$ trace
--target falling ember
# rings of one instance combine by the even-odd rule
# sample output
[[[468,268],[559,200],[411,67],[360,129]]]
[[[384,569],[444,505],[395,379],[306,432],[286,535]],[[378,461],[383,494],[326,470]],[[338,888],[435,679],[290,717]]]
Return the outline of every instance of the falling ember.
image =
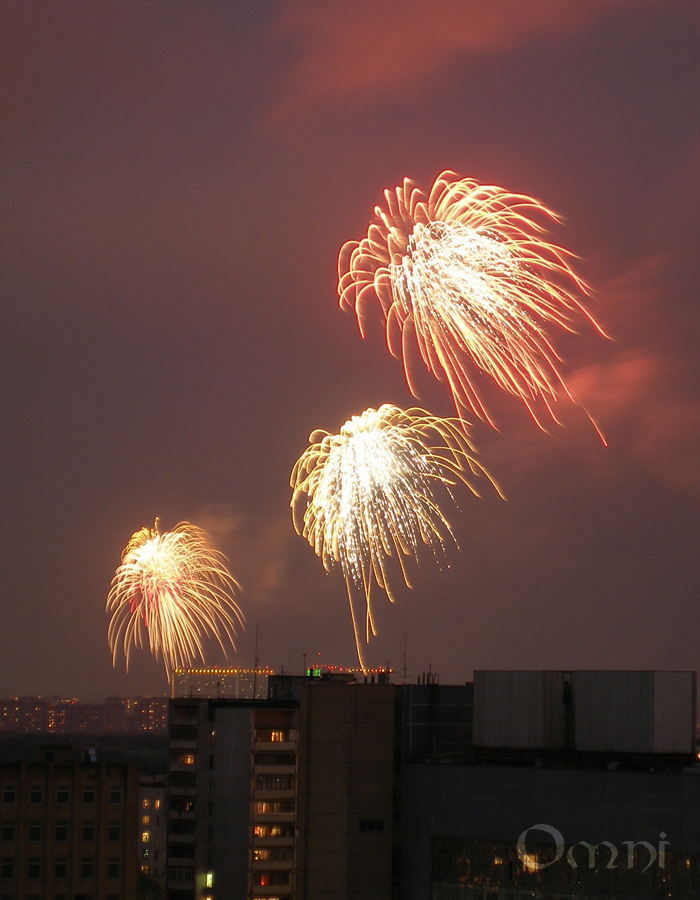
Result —
[[[202,640],[207,634],[215,637],[226,654],[225,639],[233,645],[235,621],[243,625],[243,615],[234,599],[239,587],[227,570],[224,556],[209,546],[206,532],[186,522],[179,523],[172,531],[160,534],[157,519],[152,529],[144,527],[133,534],[122,555],[122,561],[113,578],[107,601],[107,611],[112,613],[108,631],[108,638],[115,666],[119,646],[123,648],[127,669],[131,651],[145,646],[147,640],[150,651],[157,658],[162,657],[167,677],[174,668],[187,666],[197,657],[203,658]]]
[[[397,559],[404,583],[410,587],[404,559],[410,557],[417,561],[420,549],[427,546],[435,557],[445,554],[445,541],[455,542],[452,530],[439,502],[454,503],[450,488],[461,481],[478,497],[474,481],[481,476],[494,483],[476,459],[459,420],[436,418],[417,408],[405,411],[387,403],[376,410],[370,409],[344,423],[338,435],[319,430],[310,435],[310,445],[293,467],[290,483],[293,489],[291,504],[295,528],[311,545],[328,572],[337,564],[345,577],[359,662],[364,667],[353,596],[365,595],[365,639],[375,632],[370,594],[373,582],[393,600],[388,564],[391,557]]]
[[[520,398],[540,425],[535,405],[541,400],[556,423],[552,404],[562,395],[573,399],[559,369],[561,361],[548,332],[554,328],[573,332],[576,319],[585,318],[603,333],[579,300],[590,292],[587,285],[572,269],[570,252],[544,239],[545,227],[536,220],[559,222],[555,214],[533,198],[443,172],[434,183],[428,197],[408,179],[393,191],[385,190],[386,208],[375,206],[375,218],[362,241],[348,241],[341,249],[338,262],[340,306],[354,311],[363,336],[370,305],[378,299],[385,319],[388,345],[393,355],[402,359],[409,388],[417,396],[411,361],[416,346],[428,370],[439,380],[447,380],[459,417],[472,413],[493,424],[477,386],[478,372],[490,376],[502,389]]]

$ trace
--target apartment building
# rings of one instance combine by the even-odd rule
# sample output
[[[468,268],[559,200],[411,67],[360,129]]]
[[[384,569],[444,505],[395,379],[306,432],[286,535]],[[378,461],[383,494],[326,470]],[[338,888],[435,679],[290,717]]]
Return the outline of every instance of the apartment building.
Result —
[[[74,762],[72,747],[47,749],[43,762],[0,765],[0,899],[9,900],[131,900],[136,896],[138,773],[136,765],[96,761],[94,755],[87,754],[83,762]]]

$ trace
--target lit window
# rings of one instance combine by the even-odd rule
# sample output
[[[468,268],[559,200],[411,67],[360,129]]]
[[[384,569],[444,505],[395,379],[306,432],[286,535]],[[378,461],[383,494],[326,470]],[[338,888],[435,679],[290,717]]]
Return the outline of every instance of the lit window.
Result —
[[[161,805],[161,801],[160,799],[156,799],[154,802],[154,808],[156,809],[160,809]]]
[[[145,831],[142,833],[141,840],[144,844],[145,843],[149,842],[149,839],[150,835],[148,831]]]
[[[142,816],[142,825],[147,827],[150,823],[150,817],[149,815],[146,815]]]
[[[209,872],[207,874],[206,872],[205,883],[205,887],[208,888],[212,888],[213,886],[213,880],[214,878],[213,873]]]
[[[144,809],[147,809],[149,807],[150,803],[149,798],[144,798],[142,802],[142,805]]]
[[[143,875],[148,875],[149,873],[149,866],[147,865],[143,865],[139,868]]]

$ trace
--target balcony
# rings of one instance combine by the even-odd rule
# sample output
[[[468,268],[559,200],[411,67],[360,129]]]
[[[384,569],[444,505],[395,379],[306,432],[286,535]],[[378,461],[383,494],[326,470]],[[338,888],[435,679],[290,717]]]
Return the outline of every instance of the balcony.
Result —
[[[194,708],[192,716],[186,716],[188,717],[172,715],[170,719],[169,726],[172,728],[178,727],[197,728],[198,724],[198,717],[197,710]]]
[[[185,764],[177,762],[171,762],[169,768],[169,773],[185,773],[196,774],[196,764]]]
[[[253,774],[272,775],[287,775],[292,776],[296,774],[296,765],[264,765],[256,764],[253,768]]]
[[[196,794],[196,787],[189,787],[174,785],[170,785],[168,791],[169,797],[188,798],[193,798]]]
[[[293,788],[289,789],[273,789],[253,788],[252,795],[253,800],[291,800],[295,798],[295,791]]]
[[[172,820],[186,820],[194,821],[196,818],[196,814],[195,810],[183,811],[185,810],[170,810],[168,813],[168,818]]]
[[[293,836],[285,837],[258,837],[254,835],[253,838],[253,847],[257,848],[268,847],[293,847],[295,838]]]
[[[167,867],[182,867],[186,868],[191,867],[194,873],[194,868],[195,862],[193,853],[191,857],[175,857],[168,855],[167,858]]]
[[[189,740],[171,740],[169,746],[172,751],[182,750],[196,751],[198,747],[198,743],[196,739]]]
[[[254,752],[272,751],[279,752],[295,752],[297,749],[296,741],[273,742],[265,741],[255,741],[252,746]]]
[[[294,867],[294,862],[293,858],[288,860],[253,860],[252,865],[252,871],[291,871]]]
[[[192,877],[188,879],[175,879],[168,877],[167,880],[167,886],[168,890],[177,890],[182,889],[186,890],[190,889],[194,889],[195,884],[194,871],[193,872]]]
[[[174,834],[171,832],[168,836],[168,845],[193,845],[195,842],[195,834]]]
[[[289,884],[284,885],[253,885],[251,889],[252,896],[263,898],[268,897],[287,896],[293,894],[293,886]]]
[[[255,823],[269,823],[273,824],[278,823],[285,823],[294,822],[296,817],[295,812],[275,813],[261,813],[252,813],[252,821]]]

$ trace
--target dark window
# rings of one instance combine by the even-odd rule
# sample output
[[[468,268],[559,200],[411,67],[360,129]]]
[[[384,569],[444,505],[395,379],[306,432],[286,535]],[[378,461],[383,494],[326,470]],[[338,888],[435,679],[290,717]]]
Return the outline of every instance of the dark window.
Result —
[[[85,785],[83,788],[83,804],[90,805],[95,803],[95,785]]]
[[[259,765],[266,766],[295,766],[295,753],[258,752],[254,754],[254,763],[257,767]]]
[[[14,784],[5,784],[3,786],[2,799],[4,804],[14,804],[16,800],[16,790]]]
[[[90,821],[85,821],[82,825],[82,842],[92,842],[95,838],[95,833],[94,822]]]
[[[256,872],[253,876],[253,884],[257,886],[278,885],[290,884],[290,873],[282,871],[272,871],[270,872]]]
[[[195,820],[188,820],[180,821],[173,819],[168,824],[168,833],[174,835],[195,835]],[[208,826],[210,830],[212,826]]]
[[[14,823],[3,823],[0,829],[0,840],[3,842],[10,842],[14,841]]]
[[[34,880],[40,878],[41,872],[41,860],[37,858],[33,858],[28,861],[28,865],[27,872],[28,879]]]
[[[190,859],[194,860],[194,845],[185,845],[171,844],[168,849],[168,856],[173,859]]]
[[[69,802],[69,785],[56,785],[56,805],[67,805]]]
[[[170,788],[196,788],[196,774],[173,772],[170,775]]]
[[[114,786],[109,788],[109,805],[119,805],[121,802],[121,786]]]
[[[289,790],[292,786],[292,776],[257,775],[257,788],[265,790]]]
[[[59,843],[68,841],[68,826],[66,822],[58,822],[55,826],[55,841]]]
[[[31,785],[29,793],[29,802],[32,804],[38,804],[42,803],[43,794],[42,785]]]
[[[28,838],[29,842],[34,843],[41,841],[41,822],[34,821],[29,823],[28,834]]]
[[[54,861],[54,877],[59,880],[63,880],[67,879],[67,860],[64,858],[59,858]]]
[[[116,858],[109,858],[107,862],[107,879],[119,879],[119,860]]]
[[[109,821],[108,826],[107,835],[108,841],[120,841],[120,823],[117,821]]]
[[[197,728],[176,727],[170,728],[170,737],[171,741],[184,741],[197,742]]]
[[[195,800],[176,799],[174,798],[169,801],[169,809],[171,813],[175,813],[178,815],[185,813],[193,813],[195,809]]]
[[[362,833],[384,833],[385,827],[385,820],[359,820],[359,831]]]
[[[81,878],[84,880],[89,880],[93,878],[93,858],[83,858],[81,864]]]
[[[2,859],[0,862],[0,879],[7,880],[14,878],[14,860]]]
[[[188,868],[170,867],[168,871],[168,876],[171,881],[182,882],[190,882],[194,880],[194,871]]]

